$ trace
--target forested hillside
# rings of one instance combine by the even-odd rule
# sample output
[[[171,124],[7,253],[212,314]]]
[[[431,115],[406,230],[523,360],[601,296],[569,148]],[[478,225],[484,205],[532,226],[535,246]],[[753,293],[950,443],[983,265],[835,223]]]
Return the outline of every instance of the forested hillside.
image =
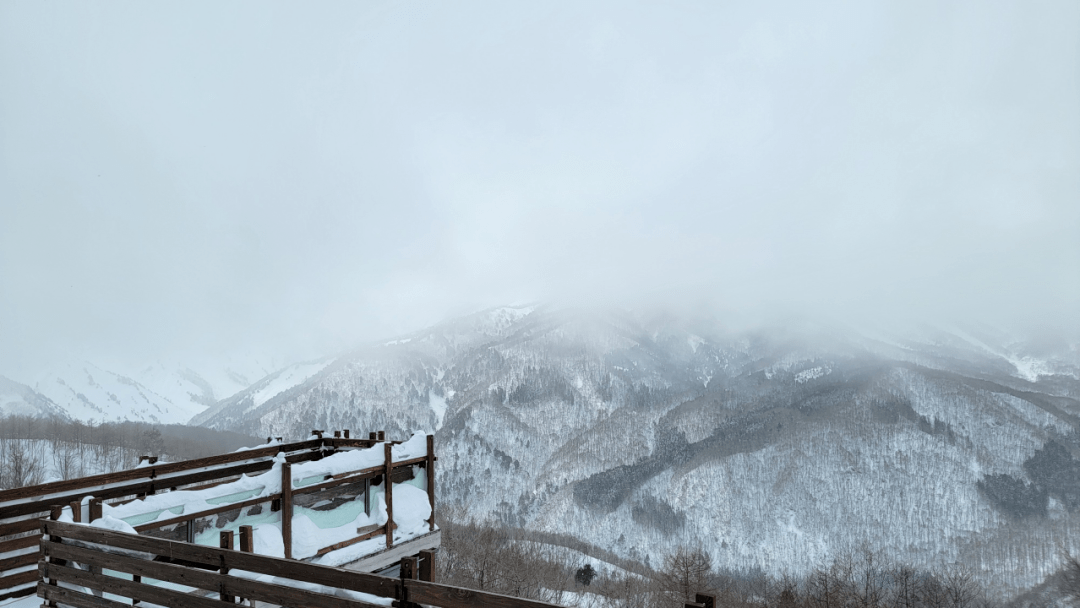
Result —
[[[1035,585],[1058,568],[1057,544],[1072,542],[1080,518],[1072,486],[1079,465],[1080,353],[1075,344],[1028,342],[987,328],[916,328],[902,332],[868,332],[816,324],[734,331],[714,319],[689,320],[616,311],[504,308],[467,317],[339,357],[271,397],[257,387],[222,402],[197,420],[206,426],[264,435],[300,435],[312,428],[382,429],[399,438],[416,429],[436,429],[441,461],[441,502],[466,508],[471,517],[521,529],[569,535],[653,567],[663,554],[687,542],[701,543],[719,568],[804,573],[846,551],[868,546],[923,568],[963,562],[986,584],[1008,590]]]

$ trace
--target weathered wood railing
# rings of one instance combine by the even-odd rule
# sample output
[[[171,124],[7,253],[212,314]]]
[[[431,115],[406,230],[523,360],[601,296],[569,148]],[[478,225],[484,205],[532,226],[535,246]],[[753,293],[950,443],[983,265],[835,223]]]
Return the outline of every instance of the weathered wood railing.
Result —
[[[30,568],[37,562],[36,547],[40,538],[39,520],[62,508],[70,508],[73,519],[93,521],[101,516],[101,500],[112,499],[117,504],[165,489],[203,489],[231,481],[243,474],[261,473],[272,468],[275,455],[284,453],[283,479],[291,479],[290,465],[320,459],[338,449],[373,447],[384,439],[383,432],[371,433],[368,439],[349,438],[349,431],[336,431],[333,438],[323,436],[319,430],[319,438],[301,442],[274,445],[245,451],[176,463],[152,464],[135,469],[14,489],[0,492],[0,600],[33,593],[37,572]],[[410,466],[417,464],[427,469],[427,484],[434,514],[434,458],[432,440],[429,436],[427,456],[406,461],[390,462],[368,469],[341,474],[317,484],[296,488],[290,483],[285,491],[270,497],[264,497],[136,526],[136,531],[154,534],[168,527],[185,526],[185,540],[193,541],[193,520],[232,511],[266,501],[291,514],[293,495],[319,492],[347,484],[364,483],[366,488],[371,479],[389,472],[395,482],[411,477]],[[286,551],[291,551],[291,518],[282,517]],[[370,537],[361,534],[337,545],[346,546]],[[388,544],[392,542],[392,526],[388,531],[384,525],[378,532],[386,535]],[[386,454],[390,454],[394,442],[384,442]]]
[[[296,608],[374,608],[376,598],[390,598],[396,608],[419,608],[418,604],[448,608],[472,608],[478,605],[496,608],[558,608],[551,604],[461,588],[430,582],[432,554],[425,563],[417,564],[415,559],[403,560],[400,579],[386,577],[221,548],[209,547],[101,529],[79,524],[43,520],[38,595],[53,605],[60,603],[79,608],[125,608],[140,601],[178,608],[215,608],[236,603],[237,597],[274,606],[284,605]],[[276,577],[270,582],[252,579],[264,575]]]

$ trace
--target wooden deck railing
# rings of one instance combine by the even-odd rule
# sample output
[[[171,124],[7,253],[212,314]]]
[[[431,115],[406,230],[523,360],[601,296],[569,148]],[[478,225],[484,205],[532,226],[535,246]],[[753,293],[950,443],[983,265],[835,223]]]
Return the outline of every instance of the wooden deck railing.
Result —
[[[426,564],[416,564],[415,559],[403,561],[400,578],[392,578],[221,548],[209,547],[95,528],[83,524],[43,521],[38,592],[50,605],[61,603],[78,608],[127,608],[141,600],[175,608],[217,608],[235,604],[238,598],[269,605],[299,608],[376,608],[370,599],[351,592],[392,599],[395,608],[419,608],[419,604],[447,608],[473,608],[478,605],[496,608],[558,608],[551,604],[417,580],[417,575],[430,579],[432,554]],[[263,575],[276,577],[271,583],[252,579]],[[244,571],[242,578],[234,572]],[[154,582],[169,583],[164,587]]]
[[[231,481],[240,475],[264,472],[272,468],[274,457],[281,453],[285,455],[282,478],[292,480],[291,465],[320,459],[339,449],[370,448],[383,441],[387,462],[376,467],[340,474],[311,485],[294,488],[292,482],[281,492],[271,496],[223,505],[219,507],[135,526],[136,531],[154,534],[171,526],[184,528],[184,540],[194,542],[195,520],[265,503],[273,510],[283,510],[282,526],[287,556],[291,556],[291,516],[294,496],[317,493],[348,485],[362,483],[365,495],[372,479],[388,472],[396,483],[412,477],[411,464],[426,468],[429,499],[434,514],[434,460],[433,439],[429,435],[426,456],[404,461],[390,462],[391,446],[399,442],[385,442],[383,432],[371,433],[368,439],[348,438],[348,432],[335,431],[334,437],[319,438],[176,463],[153,464],[135,469],[14,489],[0,492],[0,555],[9,555],[0,559],[0,600],[33,593],[37,572],[25,569],[37,563],[37,553],[31,550],[40,542],[40,518],[58,515],[61,508],[70,508],[74,521],[83,520],[83,503],[88,502],[86,514],[90,522],[100,517],[102,500],[111,499],[118,504],[165,489],[203,489]],[[325,553],[372,537],[369,530],[321,552]],[[392,530],[383,525],[377,532],[386,536],[388,547],[392,542]],[[388,484],[388,508],[392,495],[392,484]],[[433,515],[430,524],[434,530]]]

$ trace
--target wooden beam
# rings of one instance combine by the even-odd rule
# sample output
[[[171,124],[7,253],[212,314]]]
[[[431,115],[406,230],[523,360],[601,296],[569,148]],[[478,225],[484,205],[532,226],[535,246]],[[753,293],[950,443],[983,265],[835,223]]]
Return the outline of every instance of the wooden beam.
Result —
[[[357,529],[358,536],[320,549],[316,552],[316,556],[324,555],[333,551],[365,541],[385,534],[385,526],[373,526],[375,525]]]
[[[435,555],[434,551],[425,550],[418,553],[419,561],[419,580],[429,582],[433,582],[433,577],[435,570]]]
[[[390,548],[393,544],[393,511],[392,492],[393,486],[392,475],[393,471],[392,454],[392,446],[388,443],[384,443],[385,468],[384,477],[384,495],[387,513],[386,538],[386,546]]]
[[[431,512],[429,522],[429,530],[433,531],[435,528],[435,466],[434,435],[427,435],[426,440],[427,453],[426,454],[425,471],[427,490]]]
[[[253,528],[249,525],[241,525],[239,528],[239,550],[246,553],[253,553]]]
[[[292,530],[291,526],[293,513],[292,504],[292,483],[291,466],[288,462],[282,464],[281,473],[281,529],[284,548],[284,557],[287,559],[292,559]]]
[[[319,441],[314,440],[278,446],[274,446],[214,456],[174,463],[168,463],[155,466],[103,474],[0,491],[0,505],[10,501],[97,487],[106,484],[159,477],[172,473],[264,457],[273,457],[279,451],[291,452],[321,447]],[[6,513],[9,506],[3,506]]]
[[[162,528],[170,525],[181,524],[197,518],[205,517],[269,502],[273,501],[272,496],[269,496],[233,503],[223,505],[202,511],[193,511],[192,513],[164,520],[150,522],[133,527],[138,532]]]
[[[222,549],[232,549],[234,542],[234,533],[230,530],[224,530],[220,532],[219,545]],[[226,593],[223,586],[219,589],[220,601],[231,604],[235,603],[235,597]],[[230,569],[222,563],[219,572],[223,575],[227,575]]]
[[[433,532],[428,532],[420,536],[410,539],[396,542],[393,547],[381,549],[342,566],[348,570],[360,572],[376,572],[397,564],[401,558],[417,554],[420,550],[429,550],[439,547],[441,543],[441,529]]]
[[[556,605],[532,600],[462,588],[415,580],[402,580],[409,602],[434,605],[444,608],[474,608],[479,605],[488,608],[556,608]]]
[[[149,479],[119,486],[90,488],[84,491],[67,495],[42,497],[38,500],[50,502],[43,504],[37,500],[6,506],[0,505],[6,516],[17,516],[47,511],[49,505],[54,499],[56,504],[64,504],[73,500],[80,500],[88,495],[104,499],[133,495],[139,493],[146,493],[154,487],[155,481]],[[234,466],[185,474],[157,481],[158,485],[180,486],[220,478],[269,470],[273,464],[272,460],[263,460]],[[300,462],[316,459],[320,455],[314,451],[286,456],[287,462]]]

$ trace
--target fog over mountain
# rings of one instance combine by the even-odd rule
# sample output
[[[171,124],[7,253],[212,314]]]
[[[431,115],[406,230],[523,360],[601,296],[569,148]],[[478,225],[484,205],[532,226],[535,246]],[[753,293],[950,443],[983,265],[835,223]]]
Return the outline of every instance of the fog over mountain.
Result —
[[[656,305],[743,315],[780,314],[985,320],[993,324],[1076,329],[1080,294],[1080,53],[1076,2],[900,3],[599,3],[260,3],[50,4],[5,1],[0,13],[0,368],[23,383],[58,361],[112,356],[128,364],[248,353],[304,360],[506,302],[561,301],[573,304]]]
[[[814,323],[733,331],[720,320],[610,309],[567,309],[543,306],[495,308],[330,359],[287,368],[195,417],[193,423],[252,434],[302,436],[312,428],[382,430],[400,438],[419,428],[435,432],[440,452],[440,501],[473,518],[576,539],[653,566],[681,543],[703,547],[717,566],[743,572],[758,568],[800,576],[848,551],[870,548],[890,559],[930,569],[965,563],[981,583],[1004,597],[1039,583],[1058,570],[1060,543],[1075,551],[1080,508],[1080,343],[1032,341],[984,326],[923,327],[903,333],[859,331],[849,326]]]
[[[547,534],[569,534],[642,563],[683,542],[702,539],[718,567],[799,572],[866,542],[918,564],[971,563],[985,584],[1013,590],[1038,583],[1057,568],[1056,543],[1076,538],[1080,463],[1080,4],[1073,2],[598,2],[318,2],[0,3],[0,413],[201,425],[259,435],[297,435],[313,428],[436,432],[440,448],[442,500],[481,518]]]

